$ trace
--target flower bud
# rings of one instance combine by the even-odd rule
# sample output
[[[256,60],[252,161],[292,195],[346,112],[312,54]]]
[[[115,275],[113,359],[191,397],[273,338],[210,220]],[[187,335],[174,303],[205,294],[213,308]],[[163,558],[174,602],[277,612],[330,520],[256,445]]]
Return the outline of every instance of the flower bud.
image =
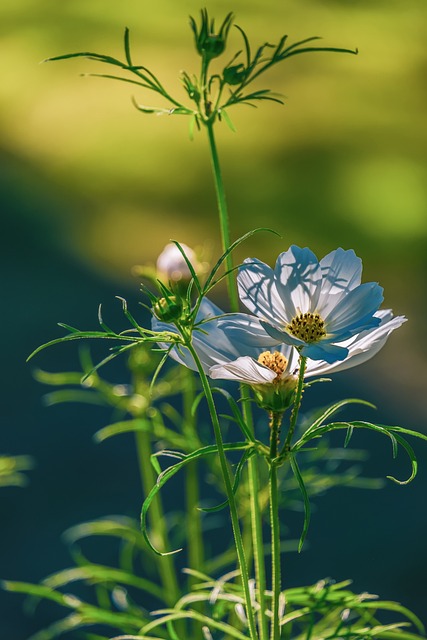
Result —
[[[189,282],[192,276],[187,264],[182,254],[178,248],[174,243],[167,244],[157,260],[157,272],[167,280],[175,283],[181,281]],[[191,248],[184,244],[180,244],[181,247],[189,261],[193,264],[196,264],[197,260],[194,252]]]
[[[195,101],[197,105],[200,103],[201,95],[198,86],[197,81],[195,77],[191,78],[185,71],[182,74],[182,81],[185,89],[190,99]]]
[[[241,62],[240,64],[229,66],[223,69],[223,77],[226,84],[233,85],[237,85],[242,83],[246,78],[249,72],[249,71]]]
[[[230,12],[226,17],[218,33],[215,33],[215,20],[209,20],[208,11],[204,8],[201,12],[201,18],[200,29],[197,25],[194,18],[190,17],[190,25],[194,35],[196,48],[199,53],[207,62],[221,55],[225,50],[228,33],[233,20],[233,14]]]
[[[155,315],[160,321],[165,322],[173,322],[180,319],[183,310],[182,303],[180,298],[176,296],[170,296],[168,297],[159,298],[153,307],[153,311]]]

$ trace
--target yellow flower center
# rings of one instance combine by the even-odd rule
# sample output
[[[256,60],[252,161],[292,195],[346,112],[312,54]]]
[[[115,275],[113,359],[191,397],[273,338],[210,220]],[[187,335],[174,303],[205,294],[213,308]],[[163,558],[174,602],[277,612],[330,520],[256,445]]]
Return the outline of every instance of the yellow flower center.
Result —
[[[313,313],[308,312],[304,313],[301,313],[293,318],[290,323],[286,327],[287,331],[296,337],[306,342],[311,343],[316,342],[326,335],[326,332],[324,328],[324,322],[318,313]]]
[[[272,352],[268,351],[264,351],[259,355],[258,360],[259,363],[267,367],[277,374],[277,375],[273,382],[279,382],[283,373],[285,372],[288,362],[287,358],[281,353],[277,351]]]

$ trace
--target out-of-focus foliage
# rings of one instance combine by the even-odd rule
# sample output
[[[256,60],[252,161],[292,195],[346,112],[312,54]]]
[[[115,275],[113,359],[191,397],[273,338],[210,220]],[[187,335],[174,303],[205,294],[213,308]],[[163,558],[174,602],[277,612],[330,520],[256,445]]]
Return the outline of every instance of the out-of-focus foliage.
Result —
[[[199,571],[186,570],[196,581],[192,591],[183,595],[173,609],[162,609],[149,613],[142,603],[149,596],[160,597],[156,585],[145,579],[136,577],[128,570],[93,564],[81,557],[79,566],[58,572],[48,577],[39,585],[11,582],[4,583],[9,590],[33,596],[35,601],[46,598],[70,613],[28,640],[53,640],[67,631],[86,630],[103,631],[109,635],[95,636],[86,634],[82,637],[118,640],[144,638],[156,640],[183,637],[176,633],[175,626],[186,620],[189,629],[199,637],[224,639],[233,637],[242,640],[248,638],[241,585],[233,581],[239,573],[232,571],[215,579]],[[351,581],[336,582],[326,579],[311,586],[286,589],[281,594],[281,623],[284,637],[306,638],[308,634],[314,637],[328,637],[383,638],[389,640],[415,640],[423,637],[425,631],[422,623],[410,610],[396,602],[380,600],[378,596],[368,593],[354,593],[349,588]],[[131,524],[112,520],[87,523],[87,529],[102,535],[113,535],[128,541],[127,531],[137,533]],[[85,582],[94,593],[96,602],[90,602],[60,590],[77,582]],[[116,629],[121,636],[110,637]]]
[[[33,466],[33,462],[30,456],[26,456],[22,455],[18,456],[12,456],[0,455],[0,487],[11,486],[24,486],[28,481],[27,477],[23,472],[30,470]]]

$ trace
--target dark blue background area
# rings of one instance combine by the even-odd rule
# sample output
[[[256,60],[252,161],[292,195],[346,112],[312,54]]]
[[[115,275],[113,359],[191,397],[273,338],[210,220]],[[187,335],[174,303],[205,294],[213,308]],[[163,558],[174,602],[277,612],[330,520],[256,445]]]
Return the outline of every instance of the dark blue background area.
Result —
[[[36,346],[62,334],[55,322],[63,321],[79,328],[97,329],[97,305],[103,302],[105,319],[113,326],[123,326],[120,304],[113,297],[119,294],[127,298],[134,314],[143,313],[138,306],[138,284],[131,290],[124,290],[85,269],[64,250],[57,238],[55,226],[31,215],[31,207],[66,205],[60,201],[37,200],[37,192],[31,197],[16,190],[6,171],[10,158],[5,158],[2,187],[2,228],[0,252],[2,280],[2,356],[3,360],[0,451],[11,455],[28,454],[34,457],[37,466],[28,473],[30,482],[27,488],[0,488],[0,578],[36,582],[50,573],[72,564],[61,534],[72,525],[109,514],[122,514],[138,519],[142,498],[132,437],[125,434],[97,446],[92,439],[93,433],[110,421],[109,410],[89,406],[65,405],[45,408],[41,399],[45,389],[32,378],[34,366],[53,372],[77,367],[77,349],[73,343],[47,350],[27,366],[24,360]],[[339,488],[316,500],[306,550],[300,555],[291,552],[284,559],[284,586],[294,586],[311,583],[325,577],[341,580],[352,577],[354,591],[377,593],[384,599],[397,600],[411,608],[426,622],[427,570],[425,488],[427,484],[426,442],[413,442],[421,463],[418,478],[406,488],[388,481],[383,491],[367,491],[349,488]],[[22,596],[0,591],[0,637],[9,640],[23,640],[54,618],[50,609],[41,606],[32,617],[24,615]],[[409,473],[409,464],[403,452],[393,462],[390,442],[376,434],[356,433],[351,446],[370,449],[371,455],[364,467],[366,476],[380,477],[390,474],[402,477]],[[306,408],[351,395],[375,401],[376,382],[351,371],[337,375],[331,385],[315,385],[306,395]],[[422,418],[415,409],[409,414],[404,398],[391,397],[374,416],[356,407],[351,410],[351,417],[368,417],[381,422],[417,428]],[[289,512],[281,525],[289,527],[291,537],[298,537],[302,523],[302,514]],[[124,366],[119,362],[106,369],[105,374],[114,382],[123,382]],[[166,504],[172,506],[177,498],[168,488]],[[229,525],[225,522],[223,538],[232,537]],[[335,441],[342,444],[343,436]]]

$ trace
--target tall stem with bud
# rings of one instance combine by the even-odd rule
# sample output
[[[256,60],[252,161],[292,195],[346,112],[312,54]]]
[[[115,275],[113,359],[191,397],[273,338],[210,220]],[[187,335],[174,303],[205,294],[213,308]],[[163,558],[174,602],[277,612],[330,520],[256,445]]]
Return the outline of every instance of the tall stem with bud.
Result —
[[[265,590],[265,572],[262,527],[262,516],[259,503],[259,481],[258,458],[254,455],[248,462],[249,487],[251,511],[250,524],[252,531],[252,543],[254,558],[255,576],[259,602],[258,625],[260,640],[267,640],[267,628]],[[212,167],[216,193],[223,252],[227,251],[231,245],[231,239],[228,210],[214,133],[214,122],[211,118],[206,124],[208,135]],[[233,261],[232,254],[228,253],[225,262],[227,274],[227,285],[231,310],[235,312],[239,310],[238,294],[236,280],[233,268]],[[240,389],[244,418],[249,428],[253,428],[252,421],[252,412],[250,404],[250,397],[244,384]]]

